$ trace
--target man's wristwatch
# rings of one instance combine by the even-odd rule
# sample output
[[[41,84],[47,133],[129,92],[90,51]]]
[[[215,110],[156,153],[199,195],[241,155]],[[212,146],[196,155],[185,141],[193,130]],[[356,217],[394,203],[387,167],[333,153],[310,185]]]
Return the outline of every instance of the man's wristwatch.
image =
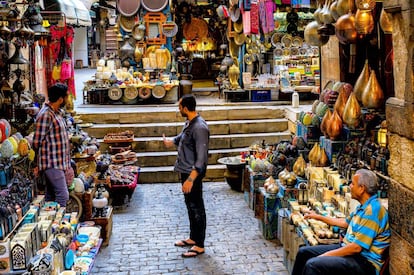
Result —
[[[187,181],[192,182],[193,182],[193,178],[189,176],[187,179]]]

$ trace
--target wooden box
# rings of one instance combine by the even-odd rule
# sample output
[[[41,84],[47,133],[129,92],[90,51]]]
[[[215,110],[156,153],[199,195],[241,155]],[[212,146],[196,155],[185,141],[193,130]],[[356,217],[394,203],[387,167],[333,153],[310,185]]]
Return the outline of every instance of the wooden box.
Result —
[[[113,222],[113,208],[110,206],[108,206],[107,214],[106,217],[102,217],[92,218],[90,220],[95,222],[96,225],[100,225],[101,227],[101,233],[100,237],[102,238],[102,246],[108,246],[110,237],[111,237]]]

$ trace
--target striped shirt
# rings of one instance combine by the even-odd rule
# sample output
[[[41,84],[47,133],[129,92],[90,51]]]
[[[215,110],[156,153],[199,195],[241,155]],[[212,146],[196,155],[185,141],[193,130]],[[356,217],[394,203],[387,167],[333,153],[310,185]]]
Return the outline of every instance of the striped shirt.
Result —
[[[390,241],[391,231],[389,225],[389,220],[388,213],[384,206],[381,204],[376,195],[369,198],[363,205],[358,206],[354,212],[346,219],[348,226],[344,240],[344,244],[355,243],[362,247],[361,255],[371,262],[376,269],[378,275],[384,261],[381,256],[386,248],[390,245]]]
[[[56,113],[49,104],[45,103],[36,118],[35,127],[35,131],[33,141],[33,146],[37,154],[37,162],[39,171],[41,171],[52,168],[59,169],[64,171],[70,167],[70,144],[66,121],[63,116],[63,112],[61,109]]]

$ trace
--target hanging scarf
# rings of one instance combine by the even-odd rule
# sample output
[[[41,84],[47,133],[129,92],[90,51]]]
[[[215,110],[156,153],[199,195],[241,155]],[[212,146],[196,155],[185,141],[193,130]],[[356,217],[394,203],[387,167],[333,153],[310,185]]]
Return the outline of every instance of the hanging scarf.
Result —
[[[259,8],[257,3],[251,3],[250,18],[251,16],[251,33],[254,34],[258,34],[259,32]]]

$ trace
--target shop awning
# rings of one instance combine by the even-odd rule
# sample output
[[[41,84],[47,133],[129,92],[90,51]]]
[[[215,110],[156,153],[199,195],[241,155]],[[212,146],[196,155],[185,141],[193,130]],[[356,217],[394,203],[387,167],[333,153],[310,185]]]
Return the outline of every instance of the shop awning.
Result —
[[[89,12],[89,10],[85,7],[84,3],[79,0],[44,0],[44,9],[47,11],[59,11],[64,13],[66,18],[66,23],[71,25],[80,26],[91,26],[91,18]]]

